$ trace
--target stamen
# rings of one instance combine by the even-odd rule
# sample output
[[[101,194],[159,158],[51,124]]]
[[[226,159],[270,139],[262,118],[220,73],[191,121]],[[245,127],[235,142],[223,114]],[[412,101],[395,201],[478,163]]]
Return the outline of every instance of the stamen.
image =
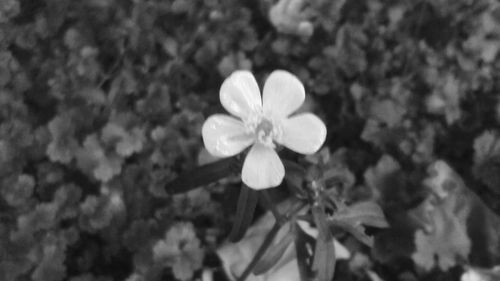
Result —
[[[273,132],[273,124],[268,120],[264,118],[263,118],[259,124],[258,125],[256,129],[257,140],[261,143],[267,146],[273,147],[274,148],[272,132]]]
[[[273,130],[273,125],[270,121],[266,119],[262,119],[260,123],[258,125],[256,129],[257,132],[263,132],[264,136],[270,136]]]
[[[263,114],[256,114],[244,121],[245,123],[247,133],[255,135],[255,140],[260,143],[272,148],[276,148],[275,147],[274,141],[278,140],[281,136],[281,130],[279,124],[276,124],[272,118],[269,118]]]

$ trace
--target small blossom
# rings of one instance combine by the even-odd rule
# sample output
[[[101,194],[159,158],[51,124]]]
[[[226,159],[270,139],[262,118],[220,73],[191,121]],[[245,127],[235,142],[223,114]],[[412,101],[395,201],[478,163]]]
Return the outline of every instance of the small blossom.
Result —
[[[242,152],[247,147],[251,146],[243,165],[242,174],[242,181],[251,188],[262,189],[278,186],[282,182],[285,172],[284,167],[275,150],[276,145],[282,145],[296,152],[303,154],[312,154],[319,150],[326,138],[326,126],[315,114],[305,113],[291,116],[303,103],[305,99],[305,92],[302,83],[291,73],[281,70],[276,70],[270,74],[264,86],[262,98],[260,92],[259,87],[253,75],[247,71],[237,71],[230,75],[223,83],[220,90],[220,100],[224,108],[235,117],[222,114],[216,114],[208,118],[205,122],[202,129],[203,141],[208,152],[217,157],[230,157]]]

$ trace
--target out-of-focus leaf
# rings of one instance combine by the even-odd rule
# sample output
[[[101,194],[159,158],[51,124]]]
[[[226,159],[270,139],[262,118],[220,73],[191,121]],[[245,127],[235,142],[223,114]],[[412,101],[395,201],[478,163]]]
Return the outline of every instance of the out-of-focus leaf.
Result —
[[[500,195],[500,190],[499,186],[500,182],[500,139],[497,133],[490,131],[486,131],[474,140],[474,175],[492,191]]]
[[[308,19],[308,13],[304,7],[307,1],[301,0],[281,0],[274,4],[269,11],[269,18],[274,27],[280,32],[285,33],[297,35],[305,38],[309,38],[313,34],[314,28],[312,24]]]
[[[336,35],[335,45],[331,50],[327,49],[326,51],[327,55],[335,58],[336,62],[342,70],[347,76],[352,76],[358,73],[365,71],[368,65],[364,48],[368,42],[368,37],[360,26],[349,24],[345,24],[341,26]]]
[[[112,144],[115,146],[115,150],[117,154],[123,157],[127,157],[142,150],[145,140],[144,130],[137,127],[127,131],[127,130],[118,124],[110,122],[102,130],[102,134],[101,139],[107,144]]]
[[[49,122],[48,127],[52,137],[52,141],[48,146],[46,151],[47,155],[52,161],[64,163],[68,163],[72,160],[75,155],[78,148],[77,142],[74,138],[74,132],[75,128],[73,123],[69,116],[63,115],[59,115]]]
[[[64,253],[55,252],[52,248],[47,254],[47,256],[43,259],[41,265],[40,263],[34,272],[33,271],[32,277],[34,281],[59,281],[64,279],[65,273],[64,258]]]
[[[0,5],[0,23],[4,23],[8,21],[12,18],[13,18],[19,14],[21,10],[21,6],[20,1],[16,0],[4,0]]]
[[[245,233],[252,221],[252,220],[258,200],[258,194],[256,190],[250,188],[244,184],[242,184],[237,204],[237,210],[235,218],[232,229],[229,235],[229,240],[233,242],[237,242],[243,237]]]
[[[437,265],[442,270],[447,270],[457,264],[457,260],[466,260],[471,250],[471,242],[467,232],[467,219],[471,210],[471,198],[463,184],[458,184],[462,181],[457,174],[443,161],[439,160],[432,164],[429,168],[429,177],[423,181],[434,191],[422,204],[425,206],[420,208],[426,211],[424,214],[430,222],[424,229],[417,230],[415,234],[415,252],[411,255],[416,264],[428,271]]]
[[[376,101],[371,104],[370,112],[372,117],[377,120],[385,124],[390,128],[401,124],[403,117],[406,112],[405,108],[398,104],[394,101],[389,99],[384,100]]]
[[[76,152],[77,164],[82,171],[91,175],[102,182],[106,182],[108,181],[121,172],[123,161],[124,159],[115,153],[106,151],[102,146],[96,134],[91,134],[85,138],[83,146]]]
[[[468,236],[464,218],[458,217],[453,213],[450,200],[446,200],[443,204],[439,204],[432,209],[431,214],[432,220],[431,231],[427,233],[423,230],[418,230],[415,234],[415,243],[416,249],[412,256],[415,263],[427,270],[431,270],[436,264],[436,256],[437,258],[437,265],[442,270],[447,270],[456,264],[456,258],[466,259],[470,251],[471,242]],[[428,200],[422,204],[432,204]]]
[[[50,243],[45,242],[42,248],[43,257],[33,272],[31,276],[34,281],[59,281],[63,280],[66,274],[66,270],[65,259],[66,259],[65,252],[66,248],[65,241],[54,241]]]
[[[363,225],[375,227],[382,228],[388,227],[389,225],[382,210],[378,204],[372,201],[366,201],[362,202],[356,203],[338,211],[338,212],[334,214],[334,219],[343,221],[351,223],[354,225],[362,224]]]
[[[59,211],[58,217],[61,219],[69,219],[78,216],[79,212],[78,205],[81,198],[82,193],[81,189],[77,186],[72,184],[66,184],[68,185],[63,185],[58,189],[54,195],[54,203],[58,205]]]
[[[57,205],[50,203],[46,203],[42,204],[39,204],[35,209],[28,213],[24,215],[19,216],[17,222],[19,232],[25,234],[30,234],[40,230],[45,230],[53,227],[56,222],[57,209],[58,207]]]
[[[135,251],[144,247],[148,246],[149,241],[153,235],[152,234],[157,230],[158,226],[155,220],[152,219],[148,220],[137,220],[130,224],[130,225],[123,235],[124,245],[131,251]]]
[[[387,183],[401,168],[398,162],[394,158],[389,155],[383,155],[374,167],[368,168],[364,174],[364,178],[367,184],[370,188],[373,194],[374,200],[379,200],[386,193],[385,190],[392,187],[387,187]]]
[[[171,205],[172,211],[169,212],[172,213],[172,212],[181,214],[187,217],[194,217],[212,215],[217,215],[219,205],[215,203],[212,198],[211,193],[208,189],[203,187],[201,188],[197,188],[181,194],[176,194],[171,197],[173,201]]]
[[[88,87],[80,90],[76,93],[76,94],[80,96],[89,103],[91,104],[100,105],[105,105],[107,101],[107,98],[103,90],[98,88],[92,87]]]
[[[366,141],[372,143],[378,147],[382,148],[385,150],[392,145],[396,145],[403,141],[407,134],[406,130],[402,127],[398,126],[391,128],[387,127],[381,122],[375,119],[369,118],[366,123],[363,131],[361,135],[361,138]]]
[[[33,193],[35,185],[35,181],[30,175],[22,174],[16,179],[10,182],[3,183],[7,186],[3,189],[1,189],[1,193],[3,197],[8,204],[12,206],[20,206],[26,202],[30,198]]]
[[[112,213],[106,207],[107,203],[105,199],[95,196],[88,196],[84,202],[82,202],[80,207],[81,209],[82,215],[80,220],[86,224],[88,219],[88,224],[91,228],[96,229],[101,229],[108,226],[112,218]]]
[[[500,144],[498,135],[493,131],[486,131],[474,140],[474,161],[476,165],[484,161],[493,155],[500,154]]]
[[[247,58],[243,52],[237,52],[239,53],[235,53],[227,55],[223,58],[222,59],[218,65],[218,70],[222,77],[227,77],[233,72],[236,70],[251,70],[252,66],[252,62]]]
[[[165,236],[165,239],[159,241],[154,245],[153,250],[154,260],[167,266],[171,266],[175,277],[180,280],[189,280],[193,277],[194,271],[201,267],[204,255],[204,251],[201,247],[201,244],[196,235],[194,227],[191,223],[176,223],[168,230]]]
[[[428,172],[429,176],[425,178],[423,182],[425,186],[431,190],[438,198],[443,199],[449,196],[454,196],[455,194],[463,192],[466,187],[463,182],[459,175],[445,162],[441,160],[433,162],[429,167]]]
[[[444,116],[448,124],[452,124],[461,118],[462,112],[460,105],[461,100],[465,97],[464,88],[461,84],[461,80],[457,78],[454,74],[448,73],[441,74],[438,74],[438,78],[435,82],[433,93],[427,98],[426,102],[427,110],[431,113],[442,115]]]
[[[498,2],[491,2],[492,4],[480,14],[476,17],[479,19],[477,32],[470,33],[469,38],[463,43],[464,47],[472,52],[486,64],[494,63],[500,49],[500,41],[498,38],[500,23],[496,14],[498,13]]]

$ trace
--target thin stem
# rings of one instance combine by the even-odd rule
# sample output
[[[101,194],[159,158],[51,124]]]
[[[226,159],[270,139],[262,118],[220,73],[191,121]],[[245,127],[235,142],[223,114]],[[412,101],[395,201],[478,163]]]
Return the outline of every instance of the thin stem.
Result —
[[[249,264],[245,269],[241,276],[236,281],[245,281],[248,276],[253,270],[259,261],[266,252],[267,249],[271,244],[278,232],[281,227],[285,222],[288,219],[295,216],[305,205],[301,202],[296,202],[299,204],[294,205],[288,213],[284,216],[278,214],[281,219],[282,220],[278,220],[278,218],[272,228],[266,236],[265,239],[257,251],[251,262]],[[272,203],[271,205],[276,209]],[[265,194],[262,191],[261,194]],[[273,201],[267,201],[272,202]]]
[[[253,270],[257,263],[262,257],[265,253],[267,249],[271,244],[278,232],[281,227],[280,223],[277,221],[273,226],[269,233],[266,236],[263,242],[257,251],[255,255],[240,277],[236,280],[239,281],[245,281],[246,279]]]

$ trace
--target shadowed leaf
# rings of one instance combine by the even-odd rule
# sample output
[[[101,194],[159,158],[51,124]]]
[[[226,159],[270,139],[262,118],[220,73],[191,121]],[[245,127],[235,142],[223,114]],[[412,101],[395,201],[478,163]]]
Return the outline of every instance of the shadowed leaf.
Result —
[[[294,236],[290,231],[276,244],[271,246],[266,252],[263,257],[259,260],[254,269],[253,272],[256,276],[264,273],[275,266],[278,263],[290,244],[294,241]]]
[[[172,181],[166,184],[165,187],[166,192],[170,194],[184,193],[202,185],[205,185],[216,181],[226,177],[232,174],[234,169],[239,163],[238,157],[233,157],[224,159],[205,165],[195,168],[195,169],[182,174]]]
[[[308,246],[314,245],[315,241],[314,238],[305,233],[297,224],[296,228],[297,230],[297,234],[295,238],[295,248],[297,255],[297,262],[300,275],[300,280],[304,281],[313,280],[313,274],[311,270],[311,263],[312,253],[309,253]]]
[[[258,192],[250,188],[243,184],[240,190],[240,193],[237,205],[237,211],[235,220],[233,224],[233,227],[229,235],[229,240],[232,242],[236,242],[240,240],[244,235],[250,224],[251,224],[252,220],[258,200]]]
[[[316,243],[313,265],[313,270],[316,275],[316,280],[321,281],[331,281],[334,275],[336,259],[335,254],[335,249],[334,245],[331,240],[327,241],[323,238],[319,238]]]
[[[333,241],[333,237],[329,227],[328,226],[325,212],[318,206],[312,207],[312,212],[314,219],[319,231],[315,246],[314,257],[312,267],[313,271],[316,275],[316,280],[321,281],[329,281],[333,278],[335,270],[335,264],[336,260],[335,253],[335,247]]]

